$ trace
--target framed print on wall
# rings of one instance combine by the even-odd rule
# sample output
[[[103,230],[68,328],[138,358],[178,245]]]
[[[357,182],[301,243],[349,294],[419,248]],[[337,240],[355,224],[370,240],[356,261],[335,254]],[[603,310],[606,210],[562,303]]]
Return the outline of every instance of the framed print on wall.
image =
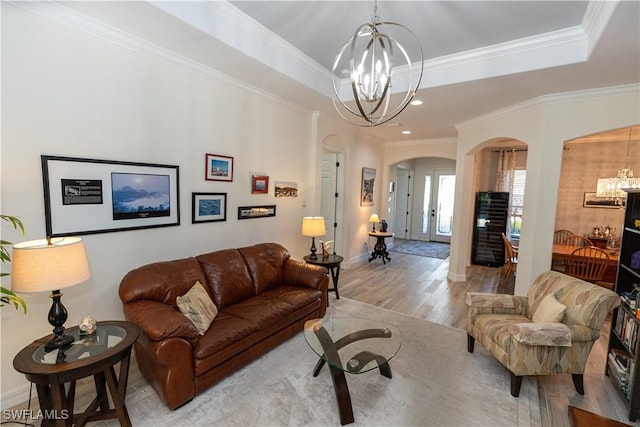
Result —
[[[238,220],[245,219],[267,217],[272,217],[276,216],[276,205],[263,205],[261,206],[246,206],[238,207]]]
[[[283,181],[277,181],[276,179],[274,187],[275,197],[277,198],[298,197],[298,186],[297,182]]]
[[[362,206],[373,206],[374,204],[373,200],[374,196],[374,188],[376,173],[375,169],[363,167],[362,170],[361,193],[360,204]]]
[[[227,209],[227,193],[192,193],[192,223],[200,223],[209,222],[226,221]]]
[[[55,237],[102,233],[147,228],[180,225],[179,204],[179,166],[66,157],[48,156],[42,155],[41,160],[43,177],[46,231],[47,236]]]
[[[206,166],[205,179],[215,181],[233,181],[233,157],[212,154],[206,153]]]
[[[268,176],[256,175],[252,175],[252,194],[268,194],[269,178]]]
[[[588,192],[584,192],[583,207],[588,208],[609,208],[618,209],[623,207],[622,203],[619,199],[606,197],[599,197],[595,195],[598,193]]]

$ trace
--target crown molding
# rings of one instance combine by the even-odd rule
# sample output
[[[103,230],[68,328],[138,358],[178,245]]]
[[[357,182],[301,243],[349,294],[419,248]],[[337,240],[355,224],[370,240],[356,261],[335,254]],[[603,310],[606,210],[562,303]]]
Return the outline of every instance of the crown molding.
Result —
[[[40,1],[36,2],[5,0],[5,3],[27,10],[112,43],[166,64],[192,72],[205,79],[255,95],[269,99],[301,111],[308,111],[300,106],[260,88],[249,84],[242,80],[235,78],[203,64],[141,38],[68,8],[59,3],[50,1]]]
[[[330,72],[308,56],[237,8],[226,1],[200,2],[182,2],[148,1],[149,4],[222,42],[253,59],[321,93],[330,96],[328,81],[330,77]]]
[[[428,88],[559,66],[586,61],[607,25],[617,5],[617,0],[607,1],[591,0],[588,5],[581,25],[493,45],[428,60],[424,61],[424,70],[420,88]],[[245,55],[329,98],[331,94],[329,80],[330,72],[286,41],[276,35],[227,1],[209,1],[169,2],[152,0],[145,3],[240,52]],[[9,1],[9,3],[57,20],[73,27],[167,63],[196,72],[209,78],[265,96],[276,97],[265,91],[201,63],[75,11],[57,2],[35,2]],[[403,70],[397,70],[400,77]]]
[[[457,123],[455,126],[458,132],[463,128],[484,122],[532,108],[565,103],[571,103],[611,97],[626,96],[635,96],[640,98],[640,84],[631,84],[604,88],[593,89],[562,93],[545,95],[485,114],[463,122]]]
[[[612,16],[619,2],[618,0],[601,1],[591,0],[589,2],[581,25],[588,37],[589,42],[588,49],[589,56],[600,39]]]

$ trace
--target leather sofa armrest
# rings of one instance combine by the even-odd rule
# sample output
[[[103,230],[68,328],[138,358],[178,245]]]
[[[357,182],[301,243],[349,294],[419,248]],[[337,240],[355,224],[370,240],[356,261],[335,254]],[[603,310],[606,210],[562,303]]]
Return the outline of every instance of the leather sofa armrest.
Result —
[[[520,343],[533,346],[557,346],[572,347],[572,331],[570,327],[562,323],[519,323],[509,326],[509,333]]]
[[[283,272],[282,283],[287,285],[304,286],[319,290],[327,290],[329,280],[324,267],[308,264],[303,261],[301,261],[289,258],[285,262]]]
[[[475,311],[479,314],[511,314],[524,315],[526,310],[527,298],[522,296],[516,296],[505,294],[498,294],[467,292],[465,296],[465,302],[469,310]]]
[[[131,303],[125,304],[123,308],[126,319],[135,324],[153,341],[160,341],[170,337],[180,338],[184,338],[190,341],[197,340],[199,335],[193,323],[174,307],[156,301],[146,300],[138,300]]]

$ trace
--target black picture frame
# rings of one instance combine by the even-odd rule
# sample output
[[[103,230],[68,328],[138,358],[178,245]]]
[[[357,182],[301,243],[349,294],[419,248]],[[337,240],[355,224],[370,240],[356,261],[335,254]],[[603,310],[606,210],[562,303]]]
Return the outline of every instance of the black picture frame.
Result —
[[[360,206],[374,206],[374,194],[376,175],[376,169],[364,167],[362,168],[361,187]]]
[[[194,192],[192,195],[192,223],[201,223],[226,221],[227,213],[227,193],[198,193]]]
[[[51,237],[57,237],[103,233],[180,225],[179,186],[179,167],[173,165],[42,155],[41,160],[43,180],[46,234]]]
[[[624,203],[621,199],[609,197],[601,197],[597,196],[597,193],[591,192],[584,192],[583,207],[588,208],[598,208],[619,209],[624,207]]]
[[[256,206],[246,206],[238,207],[238,220],[268,217],[272,217],[276,216],[276,205],[260,205]]]

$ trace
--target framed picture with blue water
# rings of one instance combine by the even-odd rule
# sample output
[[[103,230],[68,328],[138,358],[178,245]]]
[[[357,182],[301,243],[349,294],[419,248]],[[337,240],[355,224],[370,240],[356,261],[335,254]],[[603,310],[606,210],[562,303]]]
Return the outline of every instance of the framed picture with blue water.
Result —
[[[226,221],[227,211],[227,193],[192,193],[192,223],[200,223],[211,222]]]
[[[180,224],[179,202],[179,166],[169,165],[42,155],[41,159],[43,176],[46,232],[48,236],[55,237],[102,233],[157,227],[175,226]]]

